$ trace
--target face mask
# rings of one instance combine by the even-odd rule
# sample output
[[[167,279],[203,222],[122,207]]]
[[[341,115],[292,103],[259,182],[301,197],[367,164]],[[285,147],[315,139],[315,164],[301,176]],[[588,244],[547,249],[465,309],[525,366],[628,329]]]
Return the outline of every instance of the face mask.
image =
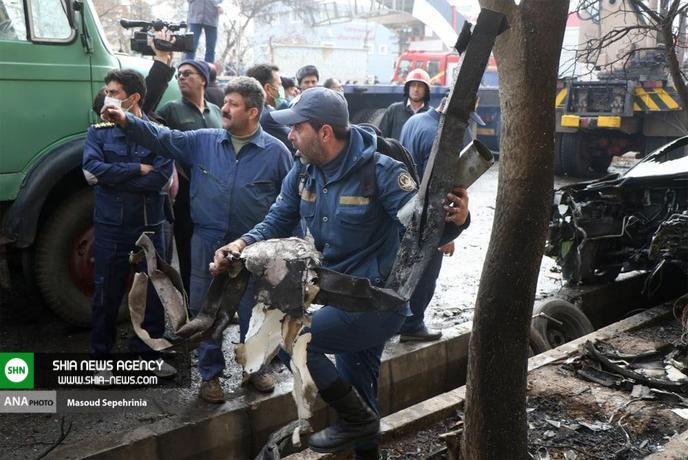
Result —
[[[122,100],[108,96],[107,95],[104,99],[103,105],[106,106],[112,106],[121,107],[122,105]]]
[[[275,107],[278,107],[284,103],[288,102],[286,98],[285,100],[285,95],[284,88],[280,85],[278,88],[278,95],[275,100]]]
[[[121,107],[124,112],[129,112],[132,106],[126,107],[123,106],[123,103],[129,99],[129,98],[122,100],[119,99],[106,96],[104,100],[104,106],[112,105],[114,106]]]

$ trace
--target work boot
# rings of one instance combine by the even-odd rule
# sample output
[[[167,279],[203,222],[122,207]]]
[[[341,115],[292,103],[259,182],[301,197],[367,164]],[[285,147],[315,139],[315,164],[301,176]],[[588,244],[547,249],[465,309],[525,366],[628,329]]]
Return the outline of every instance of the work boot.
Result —
[[[260,370],[255,373],[250,375],[248,381],[257,391],[264,393],[269,393],[273,391],[275,386],[275,379],[273,375],[269,372],[265,370]]]
[[[219,404],[225,402],[225,397],[224,392],[219,380],[219,377],[215,377],[211,379],[206,381],[202,381],[200,388],[199,396],[205,401],[210,403]]]
[[[338,399],[329,401],[326,395],[321,392],[322,397],[337,413],[337,420],[330,426],[311,436],[309,440],[309,446],[313,451],[321,453],[333,453],[349,449],[358,443],[375,440],[379,433],[380,423],[377,415],[360,397],[354,388],[349,386],[349,391]]]
[[[427,328],[424,324],[420,329],[412,332],[405,332],[400,334],[400,342],[421,341],[434,341],[440,339],[442,335],[441,331],[434,329]]]

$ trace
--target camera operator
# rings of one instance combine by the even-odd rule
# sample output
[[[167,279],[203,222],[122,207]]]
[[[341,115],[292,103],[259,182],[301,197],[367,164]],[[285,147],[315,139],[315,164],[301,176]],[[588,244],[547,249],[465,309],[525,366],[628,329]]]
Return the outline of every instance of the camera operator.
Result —
[[[207,128],[222,129],[222,114],[220,108],[206,100],[206,89],[210,79],[210,70],[208,64],[202,61],[186,60],[179,65],[177,74],[178,84],[183,98],[168,102],[159,108],[156,113],[169,128],[184,131]],[[174,205],[174,235],[179,261],[180,273],[185,290],[190,293],[190,282],[191,238],[193,231],[193,224],[191,219],[188,175],[177,161],[176,166],[179,178],[178,189]],[[175,70],[171,65],[174,52],[158,50],[152,40],[148,41],[155,54],[155,61],[146,82],[152,86],[144,106],[155,103],[154,107],[160,99],[168,81]],[[156,32],[156,37],[168,41],[173,40],[167,31]],[[166,77],[165,86],[161,84]]]

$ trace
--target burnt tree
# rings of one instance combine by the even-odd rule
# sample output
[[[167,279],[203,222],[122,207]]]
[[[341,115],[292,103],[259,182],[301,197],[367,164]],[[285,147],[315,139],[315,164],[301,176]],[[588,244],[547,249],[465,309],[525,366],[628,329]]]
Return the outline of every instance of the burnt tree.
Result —
[[[527,459],[527,426],[525,400],[526,393],[528,337],[539,266],[543,252],[553,187],[554,117],[557,72],[569,1],[565,0],[521,0],[517,6],[513,0],[480,0],[481,6],[505,14],[511,28],[497,38],[494,52],[499,72],[502,121],[498,193],[493,227],[476,303],[472,334],[470,338],[464,439],[461,445],[465,459]]]

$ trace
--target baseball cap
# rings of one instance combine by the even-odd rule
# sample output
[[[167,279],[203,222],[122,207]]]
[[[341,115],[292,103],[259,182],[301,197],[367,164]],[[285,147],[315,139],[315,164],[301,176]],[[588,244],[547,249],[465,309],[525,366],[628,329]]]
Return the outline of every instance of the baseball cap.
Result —
[[[288,109],[278,110],[270,112],[271,117],[278,123],[286,125],[294,125],[306,121],[315,121],[334,126],[348,126],[349,120],[348,104],[343,94],[324,87],[314,87],[306,90],[296,97],[292,106]]]
[[[184,65],[190,65],[194,67],[205,80],[206,87],[210,80],[209,76],[210,70],[209,65],[203,61],[198,61],[190,59],[186,59],[180,63],[178,68]]]

